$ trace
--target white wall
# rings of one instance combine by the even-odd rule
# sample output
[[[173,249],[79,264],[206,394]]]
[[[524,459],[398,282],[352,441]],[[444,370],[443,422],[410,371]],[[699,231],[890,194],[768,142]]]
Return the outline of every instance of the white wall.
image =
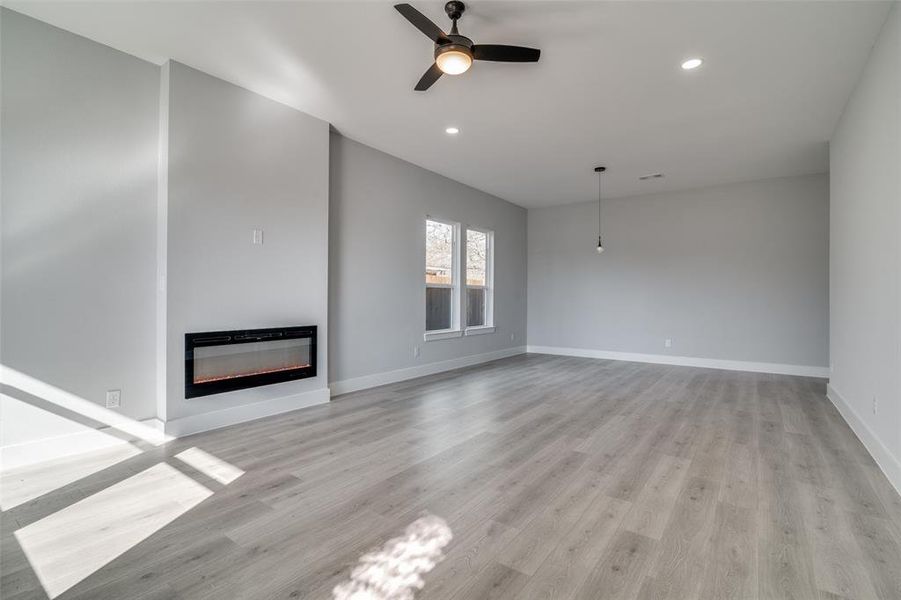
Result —
[[[378,379],[357,379],[409,368],[407,375],[414,375],[429,365],[524,346],[526,326],[526,211],[519,207],[336,134],[331,135],[330,268],[330,381],[335,384],[333,390],[344,391]],[[495,334],[424,342],[425,316],[424,265],[425,219],[428,215],[495,230]],[[414,359],[413,346],[421,347],[421,357]],[[349,387],[346,382],[355,380],[359,383]]]
[[[328,282],[328,176],[329,142],[328,124],[291,108],[175,62],[169,62],[168,132],[167,369],[167,431],[181,433],[327,400]],[[190,332],[315,324],[319,326],[318,377],[188,400],[184,399],[184,334]],[[252,245],[252,230],[264,229],[264,244]]]
[[[823,174],[734,184],[689,191],[605,200],[602,206],[604,254],[596,255],[598,202],[530,210],[528,236],[529,346],[604,351],[820,367],[827,365],[827,331],[828,211],[827,180]],[[670,349],[663,344],[666,338],[673,340]]]
[[[154,416],[155,242],[159,67],[5,9],[0,9],[2,52],[2,166],[2,302],[0,348],[3,364],[95,403],[104,404],[106,389],[122,389],[121,414],[140,419]],[[17,443],[81,431],[83,426],[40,398],[12,408],[6,397],[3,414],[3,443]],[[63,419],[47,411],[61,412]]]
[[[901,291],[901,109],[901,8],[896,4],[890,13],[861,78],[841,118],[830,144],[831,228],[830,267],[830,337],[832,372],[830,379],[830,395],[897,488],[901,491]],[[874,397],[879,408],[874,412]]]

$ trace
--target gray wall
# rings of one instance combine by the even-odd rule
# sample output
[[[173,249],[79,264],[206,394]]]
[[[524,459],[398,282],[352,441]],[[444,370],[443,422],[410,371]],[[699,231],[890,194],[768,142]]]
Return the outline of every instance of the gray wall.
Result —
[[[328,124],[291,108],[175,62],[169,62],[168,197],[168,297],[167,420],[326,388],[328,324],[328,177],[329,141]],[[280,326],[289,325],[319,325],[319,375],[315,378],[188,400],[184,399],[184,334],[190,332]],[[252,230],[264,229],[264,244],[252,245]]]
[[[873,445],[868,444],[897,487],[901,490],[901,290],[901,146],[901,8],[896,4],[889,16],[856,89],[844,111],[830,145],[831,222],[830,275],[830,336],[832,373],[830,383],[871,433],[891,456],[887,461]],[[878,410],[874,415],[873,398],[878,400]]]
[[[0,9],[2,24],[2,150],[2,302],[0,346],[3,364],[101,405],[107,389],[122,389],[122,413],[136,419],[155,416],[155,243],[159,67],[5,9]],[[72,422],[23,405],[5,412],[4,443],[19,443],[35,437],[48,437],[83,429]]]
[[[817,366],[827,365],[828,192],[825,174],[741,183],[698,190],[605,200],[602,209],[605,252],[597,256],[597,202],[528,211],[529,345]],[[672,348],[664,348],[665,338],[673,339]]]
[[[330,263],[330,382],[338,381],[523,345],[526,327],[526,211],[522,208],[335,134],[331,135]],[[425,323],[424,254],[425,240],[424,219],[429,215],[495,230],[495,333],[447,340],[423,342]],[[414,359],[413,346],[421,347],[421,357]]]

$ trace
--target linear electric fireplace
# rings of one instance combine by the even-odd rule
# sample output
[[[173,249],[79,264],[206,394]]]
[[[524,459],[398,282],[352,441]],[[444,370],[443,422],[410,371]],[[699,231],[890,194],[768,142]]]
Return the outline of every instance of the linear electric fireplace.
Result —
[[[190,398],[311,377],[316,376],[316,326],[293,327],[194,333],[185,334],[185,397]]]

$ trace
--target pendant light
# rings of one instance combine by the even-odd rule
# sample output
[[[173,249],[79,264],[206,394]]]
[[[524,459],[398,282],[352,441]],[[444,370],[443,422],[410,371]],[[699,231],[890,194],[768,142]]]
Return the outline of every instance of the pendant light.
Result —
[[[601,176],[606,170],[606,166],[598,166],[593,169],[598,175],[598,241],[596,250],[599,255],[604,251],[601,238]]]

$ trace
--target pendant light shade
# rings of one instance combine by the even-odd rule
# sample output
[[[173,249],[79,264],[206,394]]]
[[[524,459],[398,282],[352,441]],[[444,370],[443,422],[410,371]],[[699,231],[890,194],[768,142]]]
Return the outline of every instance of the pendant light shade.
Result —
[[[596,251],[600,255],[604,250],[601,237],[601,175],[606,171],[606,167],[602,166],[597,166],[594,170],[598,175],[598,239]]]

